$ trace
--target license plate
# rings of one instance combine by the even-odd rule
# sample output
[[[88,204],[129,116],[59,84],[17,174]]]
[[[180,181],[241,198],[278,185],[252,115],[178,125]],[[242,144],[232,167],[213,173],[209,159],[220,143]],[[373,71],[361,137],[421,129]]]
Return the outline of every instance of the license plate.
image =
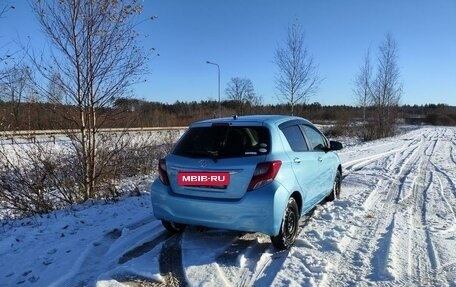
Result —
[[[229,185],[230,180],[230,176],[229,172],[178,172],[178,185],[185,186],[225,186]]]

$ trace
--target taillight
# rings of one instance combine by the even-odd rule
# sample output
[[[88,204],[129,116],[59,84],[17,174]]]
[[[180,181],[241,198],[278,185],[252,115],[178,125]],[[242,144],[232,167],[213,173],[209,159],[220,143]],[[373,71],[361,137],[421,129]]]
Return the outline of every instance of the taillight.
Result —
[[[160,159],[159,161],[158,168],[159,178],[163,184],[168,185],[169,185],[169,179],[167,174],[166,161],[165,159]]]
[[[255,170],[249,185],[248,188],[249,191],[257,189],[264,186],[273,181],[277,174],[281,166],[282,161],[273,161],[271,162],[266,162],[258,164]]]

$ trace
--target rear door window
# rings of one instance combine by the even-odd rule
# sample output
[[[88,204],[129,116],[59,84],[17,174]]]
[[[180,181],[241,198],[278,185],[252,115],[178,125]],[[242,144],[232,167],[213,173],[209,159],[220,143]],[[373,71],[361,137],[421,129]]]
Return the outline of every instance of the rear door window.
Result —
[[[197,158],[225,158],[251,156],[267,154],[270,150],[270,135],[267,128],[260,126],[240,126],[216,125],[208,127],[195,127],[190,129],[177,144],[173,151],[175,155]]]
[[[322,134],[313,128],[309,126],[305,125],[301,125],[310,143],[311,148],[312,150],[321,151],[326,147],[326,142]]]
[[[281,129],[287,140],[292,150],[296,152],[308,151],[309,150],[301,130],[298,125],[291,125]]]

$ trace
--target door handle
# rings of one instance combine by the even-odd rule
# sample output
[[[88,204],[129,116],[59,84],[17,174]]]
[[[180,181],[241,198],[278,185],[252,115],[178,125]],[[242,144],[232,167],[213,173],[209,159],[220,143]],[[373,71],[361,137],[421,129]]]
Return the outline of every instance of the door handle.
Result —
[[[296,163],[300,163],[301,162],[300,158],[296,157],[295,159],[294,157],[294,162]]]

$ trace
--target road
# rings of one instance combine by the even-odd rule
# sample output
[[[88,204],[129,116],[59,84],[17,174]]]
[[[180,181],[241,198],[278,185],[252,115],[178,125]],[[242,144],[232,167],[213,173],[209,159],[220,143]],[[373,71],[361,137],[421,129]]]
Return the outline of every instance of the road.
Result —
[[[423,128],[393,138],[352,146],[339,153],[344,167],[343,192],[341,198],[333,203],[327,203],[319,206],[300,223],[302,229],[295,246],[290,251],[278,252],[273,249],[268,238],[259,234],[239,234],[227,232],[189,229],[182,236],[168,239],[160,253],[160,258],[174,257],[179,259],[166,268],[163,284],[171,286],[185,285],[198,286],[402,286],[456,286],[456,194],[456,128]]]
[[[267,236],[260,234],[241,233],[190,227],[181,235],[168,236],[158,220],[153,219],[148,196],[127,199],[134,203],[121,202],[92,207],[41,221],[32,233],[27,225],[5,229],[0,245],[0,286],[213,286],[456,286],[456,127],[423,127],[395,137],[365,143],[349,144],[339,153],[343,166],[342,194],[338,200],[319,205],[300,221],[300,233],[293,248],[288,251],[276,251]]]

